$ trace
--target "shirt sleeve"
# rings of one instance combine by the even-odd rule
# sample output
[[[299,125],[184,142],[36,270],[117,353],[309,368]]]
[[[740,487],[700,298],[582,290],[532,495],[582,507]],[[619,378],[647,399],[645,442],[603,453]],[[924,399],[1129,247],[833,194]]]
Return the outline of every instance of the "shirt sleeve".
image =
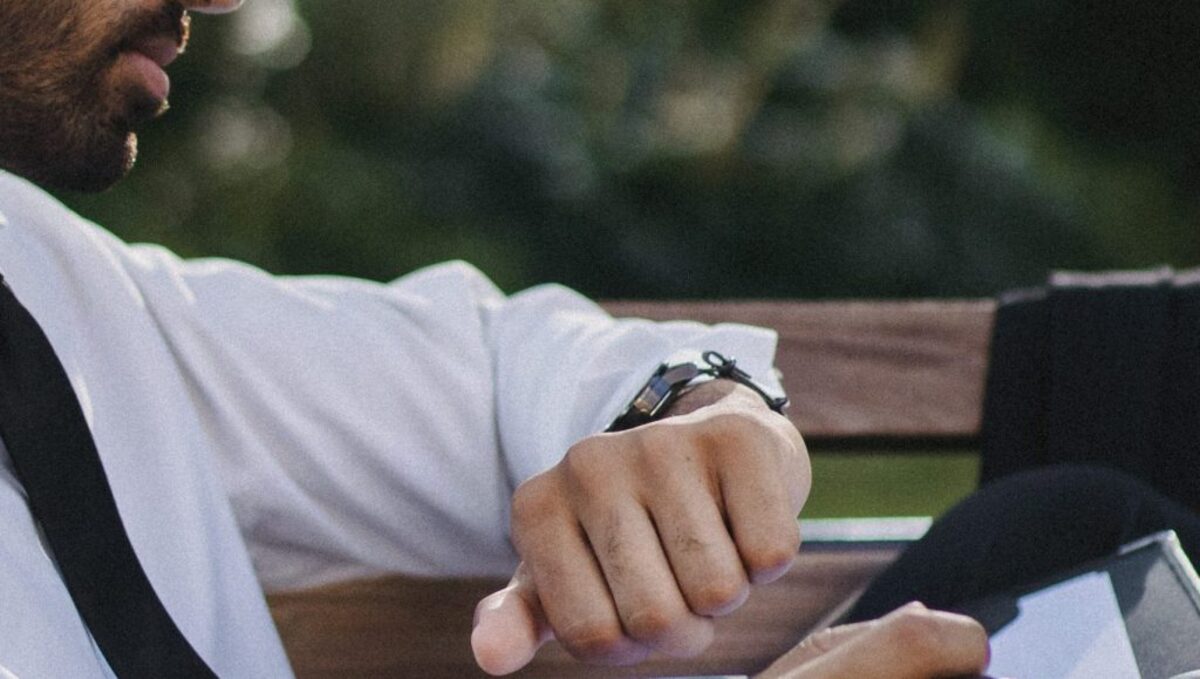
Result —
[[[592,302],[562,286],[548,285],[534,288],[500,301],[489,323],[489,344],[495,353],[497,407],[501,448],[506,451],[507,468],[514,485],[557,463],[571,444],[590,434],[602,431],[625,407],[657,367],[673,354],[711,349],[736,358],[743,369],[761,379],[770,391],[782,393],[771,367],[777,339],[773,331],[737,324],[705,325],[688,321],[654,322],[642,319],[613,319]]]
[[[388,284],[333,277],[273,277],[247,265],[222,260],[182,261],[158,247],[138,246],[118,253],[169,346],[203,424],[206,440],[265,589],[279,590],[395,571],[418,575],[498,575],[510,573],[517,559],[508,538],[509,500],[517,484],[557,462],[573,442],[606,426],[660,362],[680,348],[715,349],[734,357],[754,376],[769,375],[775,341],[773,332],[744,326],[616,320],[579,295],[559,286],[542,286],[508,297],[468,264],[450,263],[423,270]]]

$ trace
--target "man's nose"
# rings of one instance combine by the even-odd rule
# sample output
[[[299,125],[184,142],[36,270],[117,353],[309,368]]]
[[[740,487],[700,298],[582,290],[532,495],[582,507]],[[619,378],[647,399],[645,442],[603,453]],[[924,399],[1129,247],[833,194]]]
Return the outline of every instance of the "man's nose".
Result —
[[[180,0],[180,4],[186,9],[193,12],[217,14],[230,12],[239,8],[243,0]]]

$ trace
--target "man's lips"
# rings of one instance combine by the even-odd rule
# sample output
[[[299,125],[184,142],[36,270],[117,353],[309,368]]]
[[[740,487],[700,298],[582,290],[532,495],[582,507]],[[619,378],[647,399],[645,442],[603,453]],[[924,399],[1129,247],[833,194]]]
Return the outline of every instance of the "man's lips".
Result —
[[[176,59],[181,52],[181,41],[174,35],[161,33],[143,35],[124,44],[120,50],[119,56],[140,82],[143,89],[159,102],[166,102],[170,92],[170,80],[164,69]]]
[[[142,37],[130,43],[124,51],[136,52],[144,56],[162,68],[164,68],[173,62],[179,55],[181,50],[179,42],[174,36],[161,34]]]

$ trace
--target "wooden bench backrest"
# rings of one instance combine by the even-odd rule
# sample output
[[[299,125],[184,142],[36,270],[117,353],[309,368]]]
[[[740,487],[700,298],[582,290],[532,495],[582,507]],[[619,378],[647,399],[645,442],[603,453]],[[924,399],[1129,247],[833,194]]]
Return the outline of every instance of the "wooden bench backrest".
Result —
[[[877,450],[904,449],[913,445],[959,447],[977,440],[994,304],[989,301],[811,302],[769,301],[703,302],[613,302],[604,303],[614,315],[716,322],[738,322],[775,328],[781,336],[777,361],[793,404],[789,413],[814,450],[869,444]],[[470,660],[469,639],[473,607],[480,597],[503,584],[486,580],[419,580],[398,575],[299,592],[277,593],[269,597],[275,619],[299,677],[483,677]],[[552,644],[521,677],[563,677],[747,673],[763,667],[891,561],[897,551],[893,544],[842,549],[804,549],[790,574],[761,590],[738,613],[719,621],[717,642],[701,659],[685,662],[663,660],[636,670],[589,669],[576,664]]]
[[[994,304],[986,300],[963,301],[821,302],[755,301],[715,302],[611,302],[604,304],[614,315],[644,317],[657,320],[688,319],[706,322],[738,322],[774,328],[780,334],[777,361],[793,404],[790,415],[809,441],[816,443],[862,440],[909,442],[914,440],[957,443],[977,438]]]

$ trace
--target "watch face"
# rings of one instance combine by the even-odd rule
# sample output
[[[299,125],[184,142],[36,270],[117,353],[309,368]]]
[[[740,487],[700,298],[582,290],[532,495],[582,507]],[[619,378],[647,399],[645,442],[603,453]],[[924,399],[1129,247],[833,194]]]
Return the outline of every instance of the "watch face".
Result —
[[[653,414],[669,394],[671,389],[671,384],[657,374],[650,380],[631,404],[631,408],[648,416]]]

